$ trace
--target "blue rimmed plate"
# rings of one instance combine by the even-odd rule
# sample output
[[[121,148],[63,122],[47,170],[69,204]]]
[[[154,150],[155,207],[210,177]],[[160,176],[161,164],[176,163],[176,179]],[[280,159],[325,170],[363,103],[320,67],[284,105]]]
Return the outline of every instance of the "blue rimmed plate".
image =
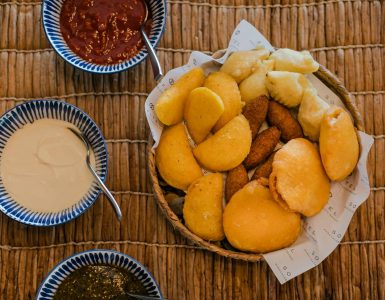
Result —
[[[133,258],[125,254],[113,250],[96,249],[92,250],[81,252],[68,257],[54,267],[41,284],[39,288],[35,300],[47,300],[52,299],[58,287],[68,275],[77,269],[89,265],[99,265],[104,264],[119,267],[124,269],[135,275],[143,284],[147,291],[149,296],[156,298],[162,298],[162,295],[159,286],[152,275],[143,265]]]
[[[97,64],[89,62],[81,58],[69,48],[62,35],[60,28],[60,14],[62,5],[65,0],[44,0],[42,6],[42,21],[45,32],[48,39],[55,51],[66,61],[79,69],[89,72],[103,74],[119,72],[126,70],[136,65],[145,59],[148,54],[146,47],[143,47],[139,53],[133,57],[121,63],[106,65]],[[146,0],[148,7],[152,14],[152,25],[149,37],[151,43],[154,48],[157,46],[164,31],[166,23],[167,9],[166,0]]]
[[[108,156],[105,142],[102,133],[94,122],[88,115],[78,108],[70,104],[56,100],[36,100],[26,102],[16,106],[4,114],[0,119],[0,165],[1,163],[1,156],[8,139],[12,136],[12,134],[25,125],[40,119],[56,119],[66,121],[74,125],[85,134],[91,145],[95,155],[96,171],[102,180],[106,178],[108,166]],[[17,203],[7,192],[5,188],[0,173],[0,210],[9,217],[24,224],[39,226],[52,226],[61,224],[69,221],[77,217],[86,211],[95,201],[100,193],[100,189],[94,181],[85,196],[72,206],[62,211],[51,213],[36,212],[26,208]]]

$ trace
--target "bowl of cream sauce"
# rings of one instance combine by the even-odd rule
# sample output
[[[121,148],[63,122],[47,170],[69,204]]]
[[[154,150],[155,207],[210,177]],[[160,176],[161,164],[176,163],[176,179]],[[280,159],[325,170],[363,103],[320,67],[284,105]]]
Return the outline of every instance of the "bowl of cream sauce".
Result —
[[[25,102],[15,107],[3,115],[0,119],[0,210],[12,219],[29,225],[42,226],[50,226],[62,224],[76,218],[88,209],[98,197],[100,190],[88,169],[85,161],[86,151],[84,144],[68,129],[71,128],[83,132],[89,141],[92,149],[91,162],[99,176],[104,181],[107,175],[108,161],[107,151],[103,135],[93,120],[85,113],[78,108],[65,102],[54,100],[38,100]]]

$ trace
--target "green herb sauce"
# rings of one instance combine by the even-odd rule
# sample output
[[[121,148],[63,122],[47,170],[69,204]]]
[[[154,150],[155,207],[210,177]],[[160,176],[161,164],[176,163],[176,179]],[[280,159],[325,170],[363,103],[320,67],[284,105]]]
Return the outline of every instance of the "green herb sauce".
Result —
[[[114,299],[118,300],[122,299],[127,300],[132,298],[126,295],[126,292],[128,292],[140,295],[149,295],[141,282],[131,273],[125,269],[109,265],[91,265],[79,268],[69,275],[59,286],[53,298],[54,300],[97,299]]]

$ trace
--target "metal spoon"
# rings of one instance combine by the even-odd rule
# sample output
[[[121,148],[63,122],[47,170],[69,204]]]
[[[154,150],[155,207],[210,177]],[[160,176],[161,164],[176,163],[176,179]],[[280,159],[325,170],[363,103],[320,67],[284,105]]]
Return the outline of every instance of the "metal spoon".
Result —
[[[78,132],[77,130],[68,127],[68,129],[76,135],[84,144],[86,148],[86,163],[88,167],[89,170],[96,180],[99,186],[103,191],[112,205],[115,211],[117,217],[120,222],[122,218],[122,214],[119,206],[115,199],[109,190],[97,174],[93,168],[90,161],[90,145],[87,139],[82,132]]]
[[[158,58],[153,47],[152,46],[145,31],[145,25],[148,18],[148,8],[147,4],[145,0],[142,0],[144,4],[145,8],[145,17],[141,26],[140,30],[143,37],[144,42],[147,48],[154,76],[154,78],[157,82],[163,75],[163,72]]]
[[[131,293],[126,291],[127,292],[125,292],[127,296],[137,299],[144,300],[168,300],[165,298],[161,298],[149,296],[139,295]]]

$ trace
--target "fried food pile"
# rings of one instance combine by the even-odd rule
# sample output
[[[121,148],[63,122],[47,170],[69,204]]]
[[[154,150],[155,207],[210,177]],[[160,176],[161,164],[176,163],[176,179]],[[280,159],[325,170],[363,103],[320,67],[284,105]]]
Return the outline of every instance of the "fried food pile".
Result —
[[[200,68],[195,68],[186,73],[169,88],[162,93],[155,106],[157,117],[165,126],[155,153],[156,165],[164,185],[165,197],[172,208],[178,203],[183,207],[175,210],[189,230],[202,239],[218,243],[226,239],[231,246],[240,251],[259,253],[265,253],[289,246],[296,241],[301,232],[301,219],[313,216],[320,212],[328,201],[332,181],[342,181],[354,171],[359,157],[359,144],[355,127],[348,112],[343,108],[330,105],[319,96],[306,75],[317,71],[319,66],[307,50],[300,52],[289,49],[280,49],[272,53],[265,49],[250,50],[232,53],[218,71],[207,74]]]

